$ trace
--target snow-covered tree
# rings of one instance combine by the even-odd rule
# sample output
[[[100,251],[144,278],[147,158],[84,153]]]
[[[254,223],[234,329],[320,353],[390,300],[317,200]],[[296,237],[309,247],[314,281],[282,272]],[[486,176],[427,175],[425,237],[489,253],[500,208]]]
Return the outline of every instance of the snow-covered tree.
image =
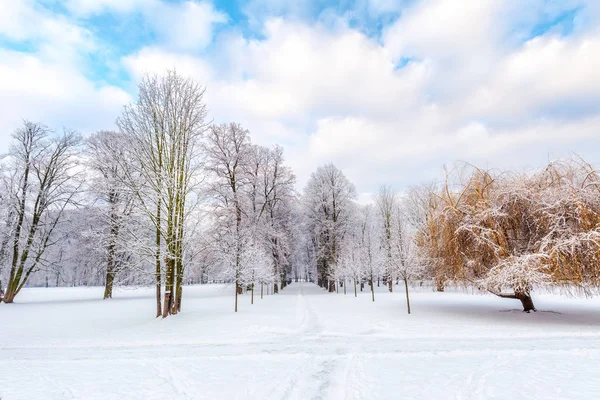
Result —
[[[372,301],[375,301],[374,290],[375,280],[383,274],[386,270],[388,256],[385,250],[380,245],[380,227],[374,214],[373,205],[367,205],[362,208],[360,227],[360,249],[359,253],[360,259],[360,263],[363,267],[363,274],[370,286],[372,298]]]
[[[580,291],[586,294],[596,292],[600,282],[600,201],[596,171],[587,164],[578,160],[553,162],[543,170],[526,174],[513,174],[488,171],[470,167],[467,174],[458,175],[457,184],[452,186],[450,178],[436,195],[439,201],[431,203],[431,218],[419,235],[419,244],[433,263],[436,277],[442,276],[447,280],[480,287],[501,297],[519,299],[525,311],[535,310],[531,295],[532,289],[556,284],[569,291]]]
[[[389,186],[382,186],[379,193],[374,199],[381,225],[381,242],[386,255],[385,260],[385,270],[383,278],[383,282],[388,285],[389,292],[393,291],[394,272],[395,272],[393,256],[392,252],[393,242],[398,239],[393,236],[398,232],[392,228],[397,205],[397,199],[395,194]]]
[[[343,242],[339,264],[341,277],[344,281],[348,280],[352,281],[355,297],[357,297],[357,285],[360,284],[367,275],[367,271],[363,264],[364,258],[361,249],[363,232],[361,222],[364,221],[355,219],[352,224]]]
[[[349,225],[352,213],[355,208],[354,201],[356,194],[354,186],[339,169],[331,163],[317,169],[311,176],[304,191],[303,202],[303,208],[306,221],[306,233],[312,237],[315,251],[314,255],[318,273],[318,284],[322,287],[327,287],[330,292],[335,291],[335,267],[339,264],[340,247]]]
[[[242,255],[245,243],[245,233],[251,225],[252,221],[245,218],[244,205],[245,199],[243,189],[249,182],[243,168],[248,164],[251,151],[249,132],[236,123],[210,126],[204,145],[206,161],[206,168],[210,175],[210,186],[209,190],[213,197],[213,216],[217,239],[221,246],[224,259],[231,263],[232,271],[231,277],[234,283],[235,295],[235,313],[238,309],[238,296],[242,288]],[[226,246],[221,245],[226,242]]]
[[[100,210],[99,226],[94,227],[96,234],[97,244],[101,244],[104,249],[104,258],[106,262],[106,272],[104,298],[111,298],[116,274],[125,266],[125,261],[129,255],[126,242],[123,238],[125,234],[126,225],[133,212],[135,199],[134,195],[124,183],[129,177],[123,165],[132,161],[125,158],[132,154],[126,151],[127,143],[123,134],[115,132],[102,131],[90,136],[87,141],[87,157],[90,176],[90,190],[97,195],[96,207]]]
[[[138,99],[126,107],[117,122],[121,132],[129,142],[130,158],[135,161],[124,165],[129,177],[127,181],[140,204],[140,208],[151,221],[155,229],[155,275],[157,314],[165,317],[181,310],[187,221],[194,189],[200,179],[199,160],[200,141],[207,127],[205,121],[207,112],[204,102],[204,88],[191,79],[185,78],[173,71],[168,71],[162,76],[145,76],[139,85]],[[164,300],[161,311],[161,287],[162,275],[161,262],[164,255],[165,267],[165,285]]]
[[[408,315],[410,313],[409,282],[423,274],[424,268],[423,260],[419,257],[415,235],[416,231],[410,223],[410,214],[416,211],[410,207],[411,201],[408,196],[399,200],[395,205],[392,222],[391,248],[393,269],[397,275],[404,283]]]
[[[4,303],[11,303],[25,285],[32,274],[40,268],[45,253],[55,242],[55,233],[58,225],[64,221],[65,212],[73,203],[81,184],[78,178],[76,153],[80,142],[79,134],[68,130],[59,136],[53,135],[49,129],[41,124],[25,121],[22,128],[15,130],[10,152],[3,160],[2,190],[10,207],[7,217],[10,228],[8,243],[10,264],[6,290],[3,297]]]

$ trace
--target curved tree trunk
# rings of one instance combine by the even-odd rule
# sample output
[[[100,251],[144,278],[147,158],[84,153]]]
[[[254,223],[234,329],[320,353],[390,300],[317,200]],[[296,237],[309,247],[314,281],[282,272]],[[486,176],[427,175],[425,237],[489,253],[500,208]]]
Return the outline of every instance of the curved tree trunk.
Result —
[[[537,311],[533,303],[531,296],[529,292],[523,292],[517,291],[513,294],[493,293],[502,298],[517,299],[521,301],[523,307],[523,311],[528,313],[531,311]]]
[[[531,297],[529,293],[519,292],[515,292],[515,294],[516,298],[520,300],[522,304],[523,308],[523,311],[528,313],[531,311],[537,311],[534,305]]]

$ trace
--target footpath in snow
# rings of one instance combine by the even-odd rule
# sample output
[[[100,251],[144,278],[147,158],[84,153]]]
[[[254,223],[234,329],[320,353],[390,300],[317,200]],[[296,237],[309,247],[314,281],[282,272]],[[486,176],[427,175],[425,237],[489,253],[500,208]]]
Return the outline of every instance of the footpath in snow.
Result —
[[[249,295],[241,296],[240,313],[233,314],[233,288],[219,285],[186,286],[182,314],[162,320],[152,318],[154,307],[151,289],[119,290],[113,300],[101,301],[102,288],[25,289],[15,305],[0,305],[0,357],[3,367],[0,377],[0,399],[5,400],[32,399],[437,399],[600,399],[600,299],[579,300],[539,294],[535,299],[540,312],[531,314],[520,313],[518,301],[459,293],[414,292],[412,296],[413,315],[407,315],[401,286],[392,295],[379,288],[373,304],[368,293],[330,294],[310,283],[294,283],[277,295],[257,297],[251,307]]]

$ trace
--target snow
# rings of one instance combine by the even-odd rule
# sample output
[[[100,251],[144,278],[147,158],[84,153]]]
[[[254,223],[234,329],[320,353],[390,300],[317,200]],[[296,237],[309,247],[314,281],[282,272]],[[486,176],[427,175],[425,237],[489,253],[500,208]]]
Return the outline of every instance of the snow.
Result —
[[[0,305],[0,357],[3,367],[0,376],[0,397],[4,400],[33,399],[367,399],[591,399],[600,397],[600,299],[573,299],[550,294],[533,294],[538,313],[522,314],[519,301],[454,292],[439,293],[426,289],[414,291],[411,300],[413,314],[407,316],[402,285],[391,295],[379,287],[373,304],[367,289],[355,299],[350,285],[347,294],[330,294],[310,283],[294,283],[277,295],[266,296],[262,301],[256,292],[253,306],[248,293],[240,297],[240,313],[233,313],[233,288],[221,285],[185,286],[182,314],[162,320],[152,318],[155,306],[152,289],[117,290],[113,300],[101,301],[102,288],[24,289],[13,305]]]

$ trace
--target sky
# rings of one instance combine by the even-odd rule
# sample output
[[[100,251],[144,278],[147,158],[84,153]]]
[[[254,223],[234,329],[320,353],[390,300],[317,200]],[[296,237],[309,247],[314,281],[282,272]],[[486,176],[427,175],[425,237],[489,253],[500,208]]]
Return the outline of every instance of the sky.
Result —
[[[297,173],[299,190],[318,166],[332,161],[354,182],[363,201],[385,183],[400,191],[413,185],[441,178],[443,165],[464,161],[486,168],[532,169],[541,167],[550,160],[575,154],[600,167],[600,2],[596,0],[239,0],[0,0],[0,152],[7,151],[11,133],[26,119],[41,122],[58,131],[65,127],[87,134],[102,129],[113,129],[124,104],[135,100],[137,84],[143,74],[174,69],[206,86],[205,97],[211,120],[217,123],[235,121],[249,129],[255,143],[268,146],[278,143],[284,147],[287,161]]]

